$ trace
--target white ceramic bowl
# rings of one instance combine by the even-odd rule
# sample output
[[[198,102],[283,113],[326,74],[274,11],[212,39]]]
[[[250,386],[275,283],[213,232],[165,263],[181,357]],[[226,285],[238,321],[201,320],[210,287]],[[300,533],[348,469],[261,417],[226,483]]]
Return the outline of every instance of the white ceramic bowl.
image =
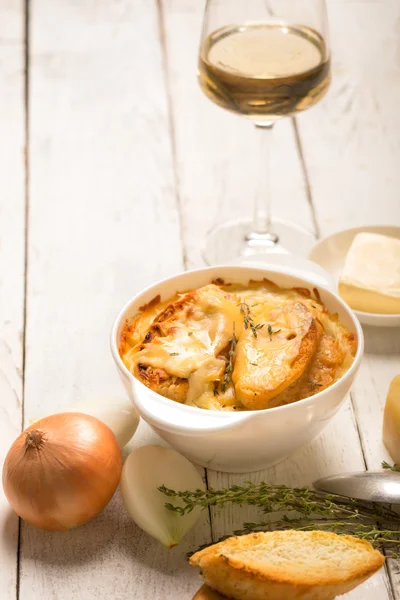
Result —
[[[129,395],[143,419],[166,441],[193,462],[208,468],[230,472],[252,472],[271,466],[282,460],[295,450],[312,440],[328,423],[343,403],[359,368],[363,352],[363,336],[360,324],[346,304],[335,294],[323,288],[319,288],[321,297],[330,312],[338,312],[341,320],[357,337],[358,347],[355,359],[349,371],[329,388],[309,398],[286,406],[257,411],[227,412],[211,411],[183,405],[163,397],[148,388],[131,374],[119,356],[118,345],[125,319],[137,313],[139,308],[159,294],[163,300],[173,296],[176,291],[199,287],[209,283],[218,276],[228,281],[247,284],[250,279],[259,280],[265,277],[284,287],[300,286],[313,288],[313,284],[304,279],[275,270],[271,267],[267,269],[238,266],[219,266],[181,273],[150,286],[132,299],[122,310],[116,320],[112,331],[111,342],[112,353],[121,377]]]
[[[338,289],[339,278],[344,266],[346,256],[355,236],[359,233],[364,232],[376,233],[400,239],[400,226],[378,225],[372,225],[343,230],[335,233],[323,239],[316,243],[310,252],[308,258],[322,267],[331,274],[335,281],[335,289]],[[355,313],[361,323],[365,325],[377,327],[400,327],[400,314],[382,314],[359,311],[354,310]]]

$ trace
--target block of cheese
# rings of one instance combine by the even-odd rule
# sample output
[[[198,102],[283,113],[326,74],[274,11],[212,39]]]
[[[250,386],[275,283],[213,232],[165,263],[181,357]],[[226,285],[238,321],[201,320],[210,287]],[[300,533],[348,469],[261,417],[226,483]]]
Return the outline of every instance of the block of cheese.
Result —
[[[392,381],[389,388],[384,411],[383,430],[383,442],[392,459],[396,464],[400,465],[400,375],[397,375]]]
[[[339,292],[341,296],[353,309],[365,312],[384,314],[400,314],[400,239],[390,237],[378,234],[365,232],[356,235],[347,254],[344,267],[339,282]]]

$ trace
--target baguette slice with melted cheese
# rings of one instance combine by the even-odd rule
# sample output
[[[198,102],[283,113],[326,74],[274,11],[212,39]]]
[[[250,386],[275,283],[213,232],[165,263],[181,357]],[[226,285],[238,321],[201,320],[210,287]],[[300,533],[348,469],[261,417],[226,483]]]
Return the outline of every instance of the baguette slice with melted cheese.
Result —
[[[254,332],[250,327],[243,333],[237,345],[235,364],[232,378],[235,385],[238,400],[249,410],[268,408],[271,404],[271,400],[300,378],[306,369],[316,351],[318,339],[318,332],[317,325],[312,313],[302,302],[297,301],[285,304],[262,315],[262,327]]]
[[[154,319],[144,334],[140,344],[132,347],[124,356],[124,362],[131,372],[146,385],[162,395],[180,402],[192,397],[190,388],[192,382],[202,394],[209,390],[206,384],[210,383],[210,374],[204,367],[213,361],[211,372],[215,379],[222,378],[225,362],[218,358],[228,348],[234,332],[240,336],[243,326],[243,316],[234,298],[233,302],[228,292],[211,283],[203,287],[185,294],[178,300],[167,305]],[[204,371],[204,382],[191,376],[195,373]]]

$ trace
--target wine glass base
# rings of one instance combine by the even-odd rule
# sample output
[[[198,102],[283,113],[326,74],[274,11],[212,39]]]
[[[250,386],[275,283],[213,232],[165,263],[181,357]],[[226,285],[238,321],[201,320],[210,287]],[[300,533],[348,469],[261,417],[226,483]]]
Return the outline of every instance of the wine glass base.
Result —
[[[309,231],[295,224],[274,218],[271,223],[271,229],[272,235],[252,234],[252,221],[248,219],[239,219],[226,222],[213,228],[207,235],[203,258],[208,265],[225,264],[235,260],[250,257],[260,260],[263,256],[267,257],[273,254],[292,254],[296,256],[307,256],[315,242],[315,236]]]

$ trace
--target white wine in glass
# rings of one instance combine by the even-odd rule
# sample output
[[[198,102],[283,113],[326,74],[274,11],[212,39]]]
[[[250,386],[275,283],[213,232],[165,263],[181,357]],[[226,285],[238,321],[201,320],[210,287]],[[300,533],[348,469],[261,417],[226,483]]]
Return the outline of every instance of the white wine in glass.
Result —
[[[253,219],[225,223],[215,228],[208,236],[205,257],[208,263],[221,263],[240,255],[251,255],[297,249],[303,245],[302,237],[310,236],[295,225],[275,225],[283,239],[279,239],[276,230],[271,228],[268,163],[269,135],[275,122],[282,117],[294,115],[313,106],[325,95],[330,83],[330,56],[327,38],[327,21],[324,0],[221,0],[208,0],[206,8],[199,58],[198,75],[201,88],[214,103],[230,111],[244,116],[251,120],[259,131],[263,153],[259,151],[260,169],[259,191],[256,198]]]

